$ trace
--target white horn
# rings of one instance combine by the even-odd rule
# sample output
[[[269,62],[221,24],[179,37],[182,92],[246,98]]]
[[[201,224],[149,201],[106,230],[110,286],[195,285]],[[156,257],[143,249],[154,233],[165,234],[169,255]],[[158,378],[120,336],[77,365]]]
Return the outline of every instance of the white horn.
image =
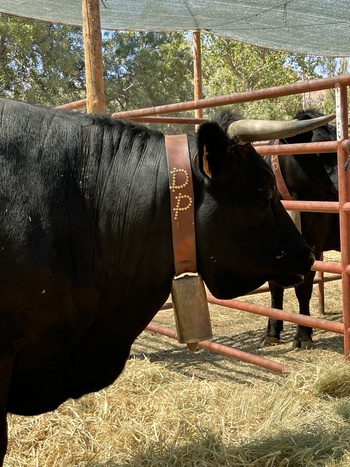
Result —
[[[241,120],[231,123],[228,128],[228,134],[231,139],[235,139],[240,144],[262,140],[281,139],[289,137],[312,130],[318,127],[326,124],[335,118],[335,114],[318,117],[313,119],[302,120],[282,121],[258,120]]]

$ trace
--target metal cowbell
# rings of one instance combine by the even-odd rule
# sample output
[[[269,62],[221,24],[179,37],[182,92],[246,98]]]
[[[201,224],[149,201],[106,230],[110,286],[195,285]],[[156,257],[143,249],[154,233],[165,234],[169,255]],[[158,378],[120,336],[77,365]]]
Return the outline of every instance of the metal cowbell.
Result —
[[[177,336],[179,343],[186,343],[190,351],[195,351],[198,342],[212,338],[212,332],[207,298],[202,277],[197,273],[185,273],[178,276],[174,277],[172,284],[172,298],[177,332]]]

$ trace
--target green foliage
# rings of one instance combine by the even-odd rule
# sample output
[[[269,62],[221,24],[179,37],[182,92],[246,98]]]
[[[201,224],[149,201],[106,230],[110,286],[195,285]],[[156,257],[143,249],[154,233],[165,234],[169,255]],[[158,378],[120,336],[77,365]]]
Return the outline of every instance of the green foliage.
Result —
[[[42,104],[57,105],[85,98],[85,76],[82,28],[48,23],[0,15],[0,95]],[[193,62],[192,35],[187,33],[133,32],[105,31],[102,36],[106,101],[108,112],[114,112],[161,105],[193,99]],[[323,57],[305,56],[265,49],[202,33],[202,63],[203,91],[205,98],[288,84],[301,80],[348,73],[348,59],[331,59]],[[290,118],[300,107],[312,105],[326,112],[334,111],[334,92],[330,91],[310,96],[297,95],[240,104],[235,107],[237,111],[252,118]],[[207,109],[206,116],[213,115],[214,109]],[[177,132],[173,126],[165,128]]]
[[[290,54],[283,52],[266,49],[210,35],[203,35],[203,76],[205,95],[210,96],[231,94],[293,83],[299,79],[296,67],[290,61]],[[262,101],[256,101],[234,105],[237,111],[251,118],[281,118],[295,114],[295,109],[301,107],[301,96],[287,96],[276,100],[269,99]]]
[[[105,71],[105,86],[106,100],[114,111],[154,106],[193,99],[193,87],[192,82],[193,58],[189,41],[185,40],[183,33],[105,32],[103,40],[103,52]]]
[[[350,71],[350,66],[348,57],[342,57],[340,58],[328,58],[323,60],[320,66],[323,74],[327,76],[334,76],[348,74]],[[323,109],[324,113],[334,113],[336,105],[335,102],[335,93],[334,89],[325,91],[322,101]],[[347,91],[348,95],[348,102],[350,98],[350,90],[349,87]]]
[[[41,104],[57,105],[85,98],[85,76],[82,28],[42,22],[0,15],[0,96],[13,98]],[[103,33],[103,49],[105,88],[107,111],[114,112],[122,110],[139,108],[189,100],[193,98],[192,76],[193,72],[193,59],[190,42],[184,39],[184,33],[151,33],[110,31]]]
[[[37,103],[55,105],[83,98],[85,93],[84,74],[84,58],[82,44],[82,33],[80,28],[28,20],[0,15],[0,95]]]

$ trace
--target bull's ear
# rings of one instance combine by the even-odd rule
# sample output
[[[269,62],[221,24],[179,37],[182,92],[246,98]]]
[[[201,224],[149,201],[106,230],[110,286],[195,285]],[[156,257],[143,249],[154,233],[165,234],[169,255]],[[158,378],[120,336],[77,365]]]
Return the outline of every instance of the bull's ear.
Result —
[[[216,178],[221,172],[224,162],[228,155],[229,138],[223,129],[215,122],[208,122],[201,125],[198,131],[197,136],[198,149],[197,158],[197,163],[202,173],[211,178]]]

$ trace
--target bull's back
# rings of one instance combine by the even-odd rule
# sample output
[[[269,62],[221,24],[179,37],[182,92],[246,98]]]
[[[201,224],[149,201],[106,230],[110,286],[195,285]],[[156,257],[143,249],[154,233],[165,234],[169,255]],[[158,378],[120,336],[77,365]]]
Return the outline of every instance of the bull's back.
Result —
[[[172,264],[169,213],[163,209],[169,199],[164,194],[167,178],[164,174],[166,163],[162,158],[158,134],[153,145],[152,137],[133,126],[102,118],[39,108],[11,101],[0,101],[0,321],[6,325],[6,336],[0,336],[10,343],[14,366],[8,401],[8,410],[16,413],[29,414],[53,409],[68,397],[79,397],[84,393],[102,388],[113,381],[123,368],[131,343],[163,303],[169,293]]]

